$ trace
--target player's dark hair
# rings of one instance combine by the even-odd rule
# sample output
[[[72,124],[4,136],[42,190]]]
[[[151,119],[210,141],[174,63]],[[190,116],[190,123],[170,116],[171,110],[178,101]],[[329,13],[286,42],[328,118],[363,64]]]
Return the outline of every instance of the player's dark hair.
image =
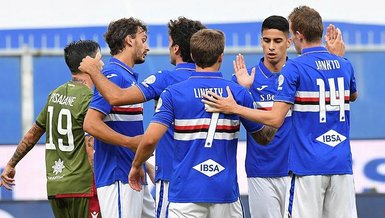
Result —
[[[94,41],[90,40],[80,40],[78,41],[74,41],[67,45],[64,49],[64,53],[65,61],[72,74],[76,74],[80,72],[79,67],[82,60],[84,58],[87,56],[93,57],[93,59],[99,50],[100,52],[100,47],[98,43]]]
[[[322,18],[318,12],[314,9],[307,6],[299,6],[294,9],[290,14],[288,18],[290,22],[290,27],[293,33],[297,31],[301,33],[304,37],[306,41],[311,42],[313,42],[321,40],[323,35],[323,27]]]
[[[178,19],[174,20],[170,20],[168,24],[168,31],[173,43],[172,45],[178,45],[180,49],[181,55],[182,58],[184,62],[188,62],[193,63],[193,61],[191,57],[190,46],[190,40],[192,35],[198,31],[202,29],[206,29],[206,28],[200,21],[196,21],[188,19],[184,17],[178,17]]]
[[[132,17],[128,18],[124,18],[114,21],[109,24],[107,32],[104,34],[105,40],[107,43],[110,49],[110,55],[114,55],[118,54],[122,52],[125,46],[125,38],[129,35],[133,38],[135,38],[138,31],[143,32],[141,31],[147,32],[147,26],[141,21]]]
[[[270,16],[263,21],[261,29],[261,34],[264,30],[271,29],[275,29],[279,30],[284,33],[289,34],[289,24],[288,20],[284,17],[275,15],[271,16]]]
[[[190,46],[191,54],[192,58],[196,64],[198,66],[202,68],[210,67],[214,65],[217,61],[219,57],[224,51],[225,41],[225,37],[223,32],[219,30],[207,29],[202,29],[197,32],[191,37]]]

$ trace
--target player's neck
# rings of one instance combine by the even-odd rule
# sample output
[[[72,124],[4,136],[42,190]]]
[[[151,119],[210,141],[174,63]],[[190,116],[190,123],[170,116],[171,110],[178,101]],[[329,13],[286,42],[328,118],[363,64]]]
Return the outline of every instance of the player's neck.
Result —
[[[87,75],[89,74],[80,73],[79,74],[73,75],[72,76],[72,81],[77,83],[81,83],[85,85],[89,88],[92,89],[93,83],[89,76]]]

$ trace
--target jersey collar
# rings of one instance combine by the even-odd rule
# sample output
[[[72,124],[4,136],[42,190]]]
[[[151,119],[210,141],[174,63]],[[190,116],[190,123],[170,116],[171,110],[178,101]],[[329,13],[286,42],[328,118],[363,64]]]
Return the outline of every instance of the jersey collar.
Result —
[[[113,64],[115,64],[121,67],[133,76],[134,76],[134,77],[137,81],[138,79],[139,74],[135,72],[132,68],[127,65],[119,60],[113,57],[110,59],[110,63]]]
[[[175,70],[195,70],[195,64],[193,63],[188,63],[182,62],[184,63],[180,63],[176,65]]]
[[[193,71],[190,78],[199,78],[197,77],[201,78],[203,77],[206,78],[223,78],[223,77],[222,73],[218,71],[216,72],[198,72],[194,71],[194,73]]]
[[[322,46],[317,46],[315,47],[311,47],[302,49],[302,51],[301,55],[303,55],[311,53],[327,52],[329,51],[324,47]]]
[[[262,74],[267,78],[269,78],[275,74],[273,73],[265,66],[263,62],[264,60],[264,58],[261,58],[259,63],[257,67],[258,67]]]

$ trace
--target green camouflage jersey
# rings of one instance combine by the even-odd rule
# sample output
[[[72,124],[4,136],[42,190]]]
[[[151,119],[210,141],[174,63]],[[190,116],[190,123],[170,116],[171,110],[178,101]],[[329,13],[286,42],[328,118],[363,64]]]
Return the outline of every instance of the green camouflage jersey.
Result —
[[[85,197],[92,196],[92,184],[93,176],[91,166],[88,160],[87,155],[85,141],[85,133],[83,130],[83,122],[91,99],[93,95],[91,90],[85,85],[79,82],[69,81],[51,92],[49,95],[45,106],[38,116],[36,123],[46,131],[46,153],[45,157],[46,161],[47,189],[48,197]]]

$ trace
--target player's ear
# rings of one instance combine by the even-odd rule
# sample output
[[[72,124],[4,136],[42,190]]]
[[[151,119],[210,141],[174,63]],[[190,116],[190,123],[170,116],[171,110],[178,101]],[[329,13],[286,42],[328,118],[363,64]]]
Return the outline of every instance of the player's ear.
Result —
[[[132,47],[134,42],[134,38],[130,35],[127,35],[125,39],[125,42],[128,46]]]

